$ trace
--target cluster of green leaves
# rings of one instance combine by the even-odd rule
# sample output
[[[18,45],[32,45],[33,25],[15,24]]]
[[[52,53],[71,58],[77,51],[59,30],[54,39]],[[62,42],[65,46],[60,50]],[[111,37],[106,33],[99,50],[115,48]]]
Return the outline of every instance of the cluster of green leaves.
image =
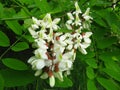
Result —
[[[66,19],[66,13],[70,11],[74,10],[74,0],[11,0],[13,1],[6,0],[2,0],[0,3],[0,90],[7,90],[11,89],[16,90],[34,90],[45,89],[50,88],[47,81],[42,80],[38,77],[34,77],[34,73],[31,68],[27,63],[28,58],[31,57],[32,53],[31,42],[32,44],[33,40],[30,35],[27,29],[30,25],[32,22],[30,17],[34,16],[38,18],[42,18],[46,13],[50,13],[55,17],[60,17],[62,18],[61,25],[64,26],[63,24]],[[93,36],[91,37],[92,41],[91,47],[89,47],[87,55],[83,55],[79,52],[77,52],[77,56],[74,65],[73,69],[69,78],[65,77],[64,78],[64,82],[60,82],[60,81],[56,79],[56,84],[54,89],[57,90],[80,90],[116,90],[120,90],[120,12],[119,14],[120,8],[120,2],[116,2],[116,8],[113,9],[113,5],[112,0],[78,0],[79,4],[82,10],[85,11],[85,8],[90,7],[91,9],[91,16],[93,17],[93,21],[91,27],[91,31],[93,32]],[[61,32],[66,32],[65,29],[61,29]]]

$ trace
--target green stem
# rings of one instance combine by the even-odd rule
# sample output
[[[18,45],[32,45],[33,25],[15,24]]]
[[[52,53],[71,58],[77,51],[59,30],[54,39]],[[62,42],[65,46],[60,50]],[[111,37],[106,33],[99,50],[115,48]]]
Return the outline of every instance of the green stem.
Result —
[[[1,21],[12,20],[18,20],[21,19],[19,20],[23,19],[27,19],[31,17],[18,17],[16,18],[2,18],[0,19]]]
[[[21,37],[14,42],[4,53],[0,56],[0,61],[4,55],[14,46],[17,42],[21,40],[21,39],[26,33],[26,32],[22,35],[21,36]]]
[[[37,80],[36,83],[36,90],[38,90],[38,86],[39,80]]]

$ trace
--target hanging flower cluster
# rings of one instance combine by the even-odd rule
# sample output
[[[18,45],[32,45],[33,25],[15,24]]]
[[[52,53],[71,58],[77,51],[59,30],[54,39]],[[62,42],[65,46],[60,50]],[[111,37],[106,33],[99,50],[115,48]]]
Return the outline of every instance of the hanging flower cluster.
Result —
[[[79,7],[77,2],[76,1],[75,6],[76,10],[73,12],[67,13],[69,19],[65,22],[67,29],[71,31],[71,33],[67,33],[59,32],[60,27],[61,28],[58,24],[60,22],[60,18],[57,18],[53,20],[52,19],[50,14],[48,14],[41,20],[39,20],[34,17],[32,18],[33,22],[33,23],[30,28],[29,26],[29,31],[32,36],[34,39],[34,47],[35,45],[37,49],[34,52],[34,56],[33,56],[27,61],[32,65],[32,69],[35,70],[36,70],[35,75],[36,76],[40,76],[40,78],[45,79],[49,78],[49,82],[51,87],[53,87],[55,84],[55,78],[57,78],[62,81],[63,81],[63,72],[65,75],[69,75],[73,65],[76,55],[76,50],[78,49],[81,53],[86,54],[87,54],[86,48],[89,46],[90,46],[91,41],[89,37],[92,35],[92,32],[85,32],[84,29],[89,29],[92,18],[93,17],[89,16],[89,12],[90,8],[87,9],[85,13],[82,13],[82,12]]]

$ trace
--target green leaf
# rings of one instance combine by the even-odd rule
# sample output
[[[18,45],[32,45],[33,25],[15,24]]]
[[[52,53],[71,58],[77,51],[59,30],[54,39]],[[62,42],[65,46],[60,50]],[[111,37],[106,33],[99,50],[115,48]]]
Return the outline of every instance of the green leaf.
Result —
[[[85,60],[88,65],[93,68],[97,68],[97,62],[94,58],[90,58]]]
[[[23,62],[17,59],[13,58],[5,58],[3,59],[2,60],[3,64],[12,69],[17,70],[27,70],[28,69],[27,65]]]
[[[0,75],[0,90],[4,90],[4,80],[1,74]]]
[[[90,79],[94,79],[95,77],[94,71],[93,68],[92,69],[89,65],[86,69],[86,73],[88,78]]]
[[[93,80],[88,80],[87,83],[87,90],[97,90],[95,83]]]
[[[25,20],[24,21],[24,28],[26,28],[30,27],[33,22],[32,19],[27,19]]]
[[[10,41],[6,34],[1,31],[0,32],[0,46],[6,47],[10,45]]]
[[[14,20],[15,21],[5,21],[6,23],[9,27],[15,34],[20,35],[22,34],[22,28],[20,24],[19,25],[18,21]]]
[[[116,80],[120,82],[120,72],[117,72],[111,69],[105,68],[103,71]]]
[[[31,43],[35,42],[34,41],[34,37],[33,39],[31,35],[26,35],[22,37],[26,38],[25,39]]]
[[[116,43],[117,39],[116,37],[108,37],[110,38],[106,38],[99,40],[97,40],[97,45],[99,49],[102,49],[107,48],[113,44]]]
[[[0,72],[4,79],[5,83],[5,87],[13,87],[20,86],[24,86],[28,84],[33,82],[34,80],[35,82],[35,78],[33,73],[29,71],[16,71],[7,69],[5,70],[0,70]]]
[[[0,4],[0,18],[2,18],[3,14],[3,6],[1,2]]]
[[[63,88],[67,87],[71,87],[73,84],[71,80],[69,78],[65,77],[62,79],[65,81],[60,81],[60,80],[56,78],[55,83],[55,87],[63,87]]]
[[[118,73],[120,73],[120,69],[119,62],[115,62],[112,57],[113,56],[108,53],[105,54],[105,53],[99,56],[101,57],[99,57],[103,62],[104,60],[105,67],[114,71]]]
[[[48,13],[50,11],[50,7],[47,1],[48,0],[34,0],[37,7],[40,9],[41,13]]]
[[[16,45],[11,48],[13,51],[17,52],[25,50],[29,48],[29,47],[28,43],[24,42],[18,42]]]
[[[97,78],[97,81],[107,90],[120,90],[119,86],[112,80],[103,78]]]

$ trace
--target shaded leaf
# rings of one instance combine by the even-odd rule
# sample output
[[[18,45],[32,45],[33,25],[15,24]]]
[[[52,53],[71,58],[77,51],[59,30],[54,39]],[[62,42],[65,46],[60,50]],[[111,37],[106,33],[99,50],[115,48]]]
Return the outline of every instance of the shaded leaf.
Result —
[[[1,31],[0,32],[0,46],[6,47],[10,45],[10,41],[6,34]]]
[[[0,90],[4,90],[4,80],[1,74],[0,75]]]
[[[108,37],[110,38],[105,38],[97,41],[97,45],[99,49],[103,49],[108,47],[115,43],[116,43],[117,39],[116,37]]]
[[[1,2],[0,4],[0,18],[2,18],[3,14],[3,6]]]
[[[5,58],[3,59],[2,60],[3,64],[12,69],[17,70],[27,70],[28,69],[27,65],[23,62],[17,59],[13,58]]]
[[[33,77],[34,74],[32,72],[28,71],[16,71],[7,69],[5,70],[0,70],[0,72],[4,79],[5,83],[5,87],[11,87],[20,86],[24,86],[28,84],[33,82],[35,79],[34,75]]]

